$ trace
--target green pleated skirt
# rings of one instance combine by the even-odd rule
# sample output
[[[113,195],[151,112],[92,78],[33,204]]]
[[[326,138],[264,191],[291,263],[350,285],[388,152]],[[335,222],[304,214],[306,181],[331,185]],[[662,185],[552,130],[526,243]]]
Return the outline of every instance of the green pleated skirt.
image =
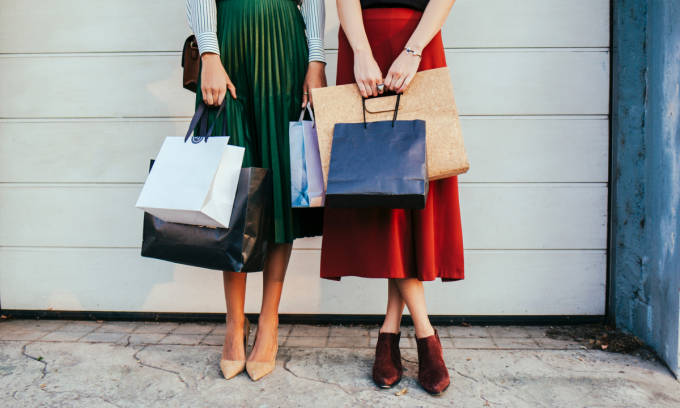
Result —
[[[323,214],[321,208],[307,209],[291,209],[289,140],[288,135],[289,121],[298,119],[301,109],[303,84],[307,69],[308,57],[304,21],[294,0],[222,0],[217,2],[217,34],[222,62],[236,89],[237,99],[232,99],[228,91],[225,100],[226,125],[221,117],[215,124],[214,135],[229,135],[231,144],[245,147],[244,167],[261,167],[270,169],[273,177],[274,226],[272,239],[278,243],[292,242],[295,238],[321,235]],[[209,125],[215,120],[215,111],[209,113]],[[196,105],[203,99],[200,90],[197,94]]]

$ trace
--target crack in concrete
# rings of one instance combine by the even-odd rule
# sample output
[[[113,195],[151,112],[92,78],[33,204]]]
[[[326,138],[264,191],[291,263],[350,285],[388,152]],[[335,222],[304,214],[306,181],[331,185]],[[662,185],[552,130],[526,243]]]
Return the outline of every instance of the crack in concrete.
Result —
[[[540,401],[539,401],[534,398],[530,398],[533,400],[529,400],[519,394],[517,389],[512,388],[498,383],[491,378],[487,377],[487,381],[492,384],[498,387],[507,391],[514,397],[520,400],[525,402],[531,406],[540,407],[546,407],[549,405],[546,405]],[[499,403],[502,405],[507,405],[505,404]]]
[[[122,406],[115,403],[114,402],[107,399],[103,397],[97,396],[93,396],[93,398],[97,398],[116,407],[121,408],[122,408]]]
[[[441,405],[416,397],[409,395],[408,396],[408,397],[419,401],[426,402],[431,405],[444,406],[449,406],[447,405]],[[480,382],[478,380],[472,377],[462,374],[458,372],[454,369],[451,369],[447,367],[447,370],[451,372],[452,371],[457,373],[464,377],[468,378],[476,382]],[[416,361],[411,360],[402,356],[402,360],[414,364],[418,364],[418,362]],[[451,379],[451,385],[455,384],[454,383],[453,379]],[[432,397],[435,398],[437,397]]]
[[[475,382],[479,383],[479,380],[469,375],[463,373],[454,368],[446,368],[451,372],[453,372],[463,377],[471,380]]]
[[[121,408],[121,406],[99,395],[83,394],[75,390],[70,390],[60,391],[50,390],[43,386],[38,386],[37,383],[41,380],[45,379],[48,373],[48,363],[41,357],[36,357],[29,354],[26,350],[27,347],[35,342],[34,340],[23,345],[21,349],[22,355],[28,358],[43,364],[43,367],[41,371],[41,376],[32,381],[31,385],[25,387],[24,391],[28,390],[32,386],[36,386],[41,391],[50,394],[59,394],[74,393],[80,397],[99,399],[113,406]],[[16,400],[17,389],[11,396]]]
[[[34,342],[31,342],[24,344],[21,349],[21,351],[22,355],[28,358],[36,361],[42,364],[43,364],[42,373],[40,379],[44,379],[46,377],[47,373],[47,362],[41,357],[36,357],[28,354],[26,351],[27,346],[33,343]]]
[[[334,386],[338,388],[345,393],[351,397],[356,402],[358,402],[355,395],[349,391],[339,384],[333,382],[327,381],[320,379],[311,378],[303,376],[297,374],[288,367],[288,363],[292,360],[292,356],[289,355],[285,361],[284,360],[283,366],[284,370],[288,372],[297,378],[301,379]]]
[[[495,402],[490,400],[486,398],[482,395],[480,393],[480,398],[485,401],[486,404],[484,405],[490,406],[490,404],[502,405],[506,405],[506,404],[499,402]]]
[[[133,354],[133,358],[142,366],[162,371],[176,375],[181,383],[187,388],[190,388],[182,376],[178,371],[171,370],[161,367],[156,366],[146,363],[139,358],[138,354],[148,347],[145,345],[138,350]]]
[[[62,391],[48,390],[47,388],[39,387],[41,391],[51,395],[68,394],[76,394],[78,398],[86,398],[97,399],[105,402],[115,407],[122,408],[122,406],[117,404],[114,402],[102,396],[85,393],[81,393],[80,391],[74,390],[66,390]]]
[[[556,372],[560,372],[566,370],[572,373],[593,374],[593,370],[578,370],[561,366],[556,365],[546,360],[539,354],[534,354],[534,358],[535,357],[542,363],[546,365],[552,369]],[[619,368],[609,370],[598,370],[597,373],[610,374],[616,374],[617,377],[619,377],[621,373]],[[579,357],[589,357],[584,355],[576,355]],[[598,365],[606,362],[598,361]],[[597,349],[593,351],[598,351]]]
[[[64,394],[76,394],[80,400],[80,398],[86,398],[97,399],[105,402],[115,407],[122,408],[122,406],[115,403],[108,399],[98,395],[86,394],[88,393],[82,394],[81,392],[74,390],[61,391],[49,390],[45,388],[40,388],[40,390],[49,394],[57,394],[55,395]]]
[[[454,368],[447,368],[448,371],[458,374],[477,383],[481,382],[479,380],[471,376],[462,373]],[[530,401],[522,397],[514,395],[519,399],[529,404],[540,404],[533,406],[538,406],[545,407],[545,405],[539,402],[535,401]],[[491,379],[487,379],[489,382],[498,387],[506,390],[511,392],[510,388],[497,383]],[[485,398],[480,393],[480,398],[486,402],[490,404],[491,403],[499,405],[508,405],[506,404],[492,401]],[[402,356],[402,359],[410,363],[417,364],[417,361],[410,360]],[[453,379],[452,382],[453,385]]]

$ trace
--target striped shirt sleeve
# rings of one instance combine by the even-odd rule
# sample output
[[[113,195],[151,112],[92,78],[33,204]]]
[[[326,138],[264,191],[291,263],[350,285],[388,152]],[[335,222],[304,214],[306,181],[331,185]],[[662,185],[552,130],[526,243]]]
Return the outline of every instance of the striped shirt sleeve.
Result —
[[[301,13],[306,25],[306,33],[309,51],[309,61],[319,61],[325,63],[324,42],[325,18],[325,4],[324,0],[303,0],[301,6]]]
[[[186,0],[186,12],[189,25],[196,37],[197,42],[200,54],[210,52],[220,54],[216,32],[217,30],[217,23],[216,0]]]

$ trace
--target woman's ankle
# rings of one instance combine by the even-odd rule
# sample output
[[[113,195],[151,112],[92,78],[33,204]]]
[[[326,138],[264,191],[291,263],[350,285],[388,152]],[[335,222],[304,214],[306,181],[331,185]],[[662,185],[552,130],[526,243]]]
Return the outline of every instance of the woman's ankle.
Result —
[[[278,315],[276,316],[263,316],[261,315],[258,319],[258,331],[261,327],[261,329],[268,330],[277,331],[279,322]]]
[[[415,330],[415,334],[416,338],[425,338],[434,335],[434,329],[428,320],[428,322],[426,323],[420,324],[414,326]]]
[[[241,315],[243,316],[238,316],[228,317],[226,320],[226,327],[228,331],[231,330],[242,330],[244,327],[246,319],[245,315]]]
[[[379,330],[379,333],[389,333],[396,334],[400,332],[400,326],[399,324],[389,323],[383,323]]]

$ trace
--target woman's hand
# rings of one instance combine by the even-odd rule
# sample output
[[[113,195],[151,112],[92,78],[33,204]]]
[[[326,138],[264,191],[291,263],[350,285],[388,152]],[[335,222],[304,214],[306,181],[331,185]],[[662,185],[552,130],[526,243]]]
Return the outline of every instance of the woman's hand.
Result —
[[[308,65],[307,71],[303,87],[302,108],[306,106],[308,102],[313,106],[313,102],[312,98],[311,89],[316,88],[327,87],[327,81],[325,71],[325,63],[318,61],[311,61]]]
[[[419,64],[420,66],[421,57],[408,54],[404,49],[392,64],[385,79],[385,85],[387,89],[400,93],[405,91],[418,70]]]
[[[232,97],[236,100],[236,91],[235,87],[231,81],[223,66],[219,55],[214,53],[205,53],[201,55],[202,64],[201,83],[201,89],[203,100],[208,106],[217,106],[221,105],[228,89]]]
[[[377,85],[382,84],[383,82],[383,77],[379,67],[372,54],[370,51],[355,51],[354,56],[354,75],[361,95],[365,98],[369,96],[376,96],[383,91],[378,92]]]

